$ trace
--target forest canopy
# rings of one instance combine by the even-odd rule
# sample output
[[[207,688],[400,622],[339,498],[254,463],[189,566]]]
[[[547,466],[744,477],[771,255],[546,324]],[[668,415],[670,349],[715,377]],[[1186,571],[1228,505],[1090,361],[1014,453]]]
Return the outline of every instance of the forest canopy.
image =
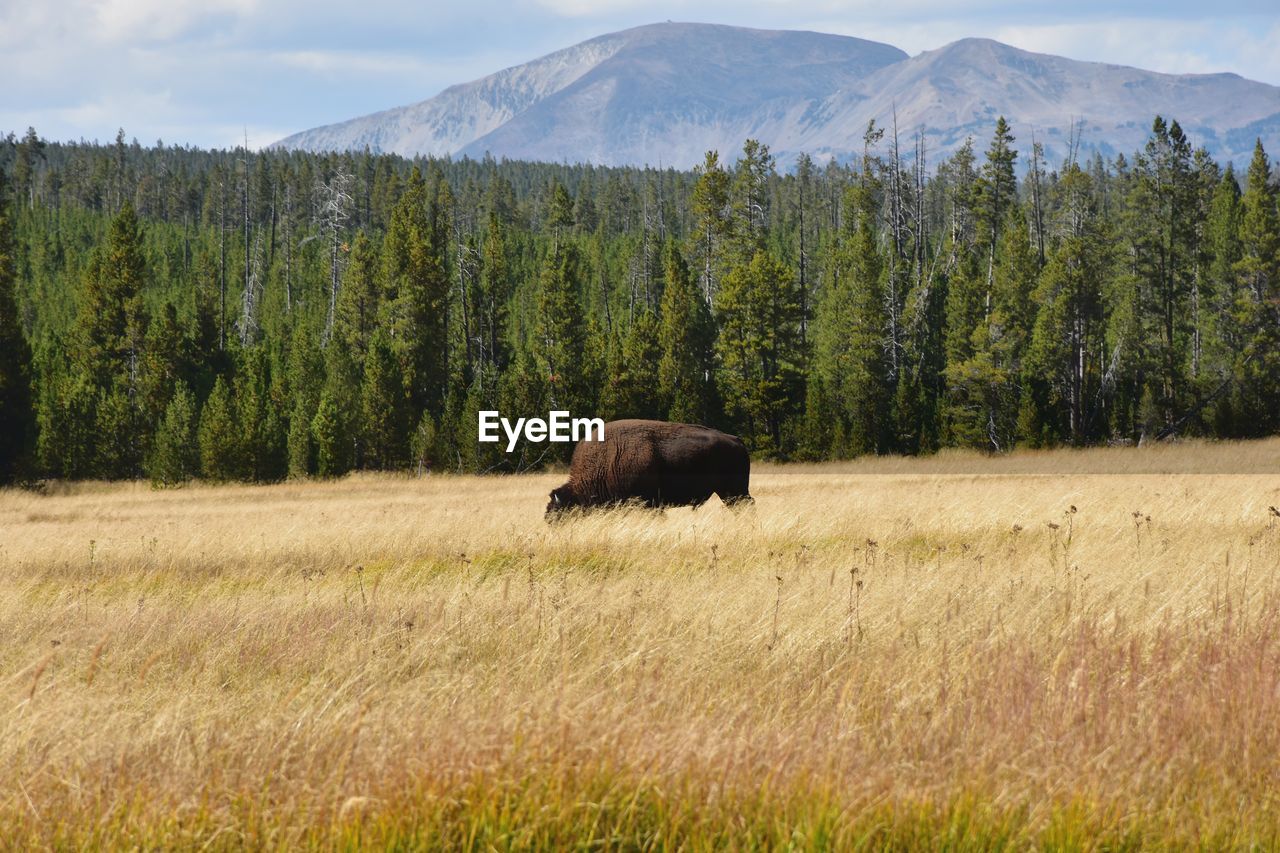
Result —
[[[1138,442],[1183,435],[1241,438],[1280,432],[1280,213],[1270,162],[1260,143],[1243,176],[1196,148],[1177,123],[1156,117],[1142,151],[1052,164],[1003,120],[933,169],[921,140],[868,127],[857,162],[818,164],[807,158],[782,175],[765,146],[751,139],[733,157],[713,151],[692,171],[296,152],[208,151],[118,139],[110,145],[45,142],[34,130],[0,139],[0,481],[48,477],[252,480],[338,475],[354,469],[491,472],[524,470],[567,458],[563,445],[523,445],[512,453],[476,441],[477,412],[659,418],[710,424],[741,435],[757,458],[823,460],[873,453],[923,453],[954,445],[1001,453],[1014,447]]]

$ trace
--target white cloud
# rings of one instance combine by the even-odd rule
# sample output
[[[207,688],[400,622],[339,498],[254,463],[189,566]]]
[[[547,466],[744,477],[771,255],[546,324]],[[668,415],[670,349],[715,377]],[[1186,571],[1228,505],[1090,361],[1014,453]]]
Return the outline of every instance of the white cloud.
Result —
[[[282,65],[311,72],[326,74],[333,73],[353,73],[374,75],[383,74],[421,74],[443,70],[442,64],[427,62],[424,58],[398,54],[314,50],[283,51],[272,55],[274,60]]]
[[[119,42],[134,40],[166,40],[187,34],[193,28],[211,18],[221,15],[244,16],[252,14],[258,5],[257,0],[90,0],[99,37],[105,40]]]

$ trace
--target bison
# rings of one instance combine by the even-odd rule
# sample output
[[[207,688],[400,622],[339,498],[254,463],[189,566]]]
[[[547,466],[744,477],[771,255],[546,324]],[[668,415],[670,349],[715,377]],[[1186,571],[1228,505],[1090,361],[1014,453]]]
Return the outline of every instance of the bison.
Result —
[[[745,445],[738,437],[699,425],[643,420],[619,420],[605,424],[603,441],[579,441],[572,456],[568,482],[552,491],[545,515],[549,521],[575,507],[602,507],[636,501],[653,508],[702,505],[714,492],[729,506],[754,500],[748,492],[750,461]]]

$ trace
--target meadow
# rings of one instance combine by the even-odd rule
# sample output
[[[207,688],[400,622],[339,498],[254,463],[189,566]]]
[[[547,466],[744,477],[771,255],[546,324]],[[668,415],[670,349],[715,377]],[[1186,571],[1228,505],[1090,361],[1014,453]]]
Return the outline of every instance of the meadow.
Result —
[[[546,495],[564,476],[359,476],[332,481],[154,490],[143,484],[49,484],[41,491],[0,491],[0,847],[242,849],[311,847],[705,849],[785,846],[817,849],[1240,848],[1280,846],[1280,509],[1280,441],[1021,453],[995,459],[963,454],[754,469],[755,507],[616,511],[545,525]]]

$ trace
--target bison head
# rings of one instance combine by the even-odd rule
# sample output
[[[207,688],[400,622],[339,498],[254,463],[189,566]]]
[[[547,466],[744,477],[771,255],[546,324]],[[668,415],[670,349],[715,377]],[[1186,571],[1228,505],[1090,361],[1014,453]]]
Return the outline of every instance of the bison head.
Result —
[[[549,503],[546,508],[545,517],[547,521],[553,521],[577,504],[576,496],[567,484],[551,491]]]

